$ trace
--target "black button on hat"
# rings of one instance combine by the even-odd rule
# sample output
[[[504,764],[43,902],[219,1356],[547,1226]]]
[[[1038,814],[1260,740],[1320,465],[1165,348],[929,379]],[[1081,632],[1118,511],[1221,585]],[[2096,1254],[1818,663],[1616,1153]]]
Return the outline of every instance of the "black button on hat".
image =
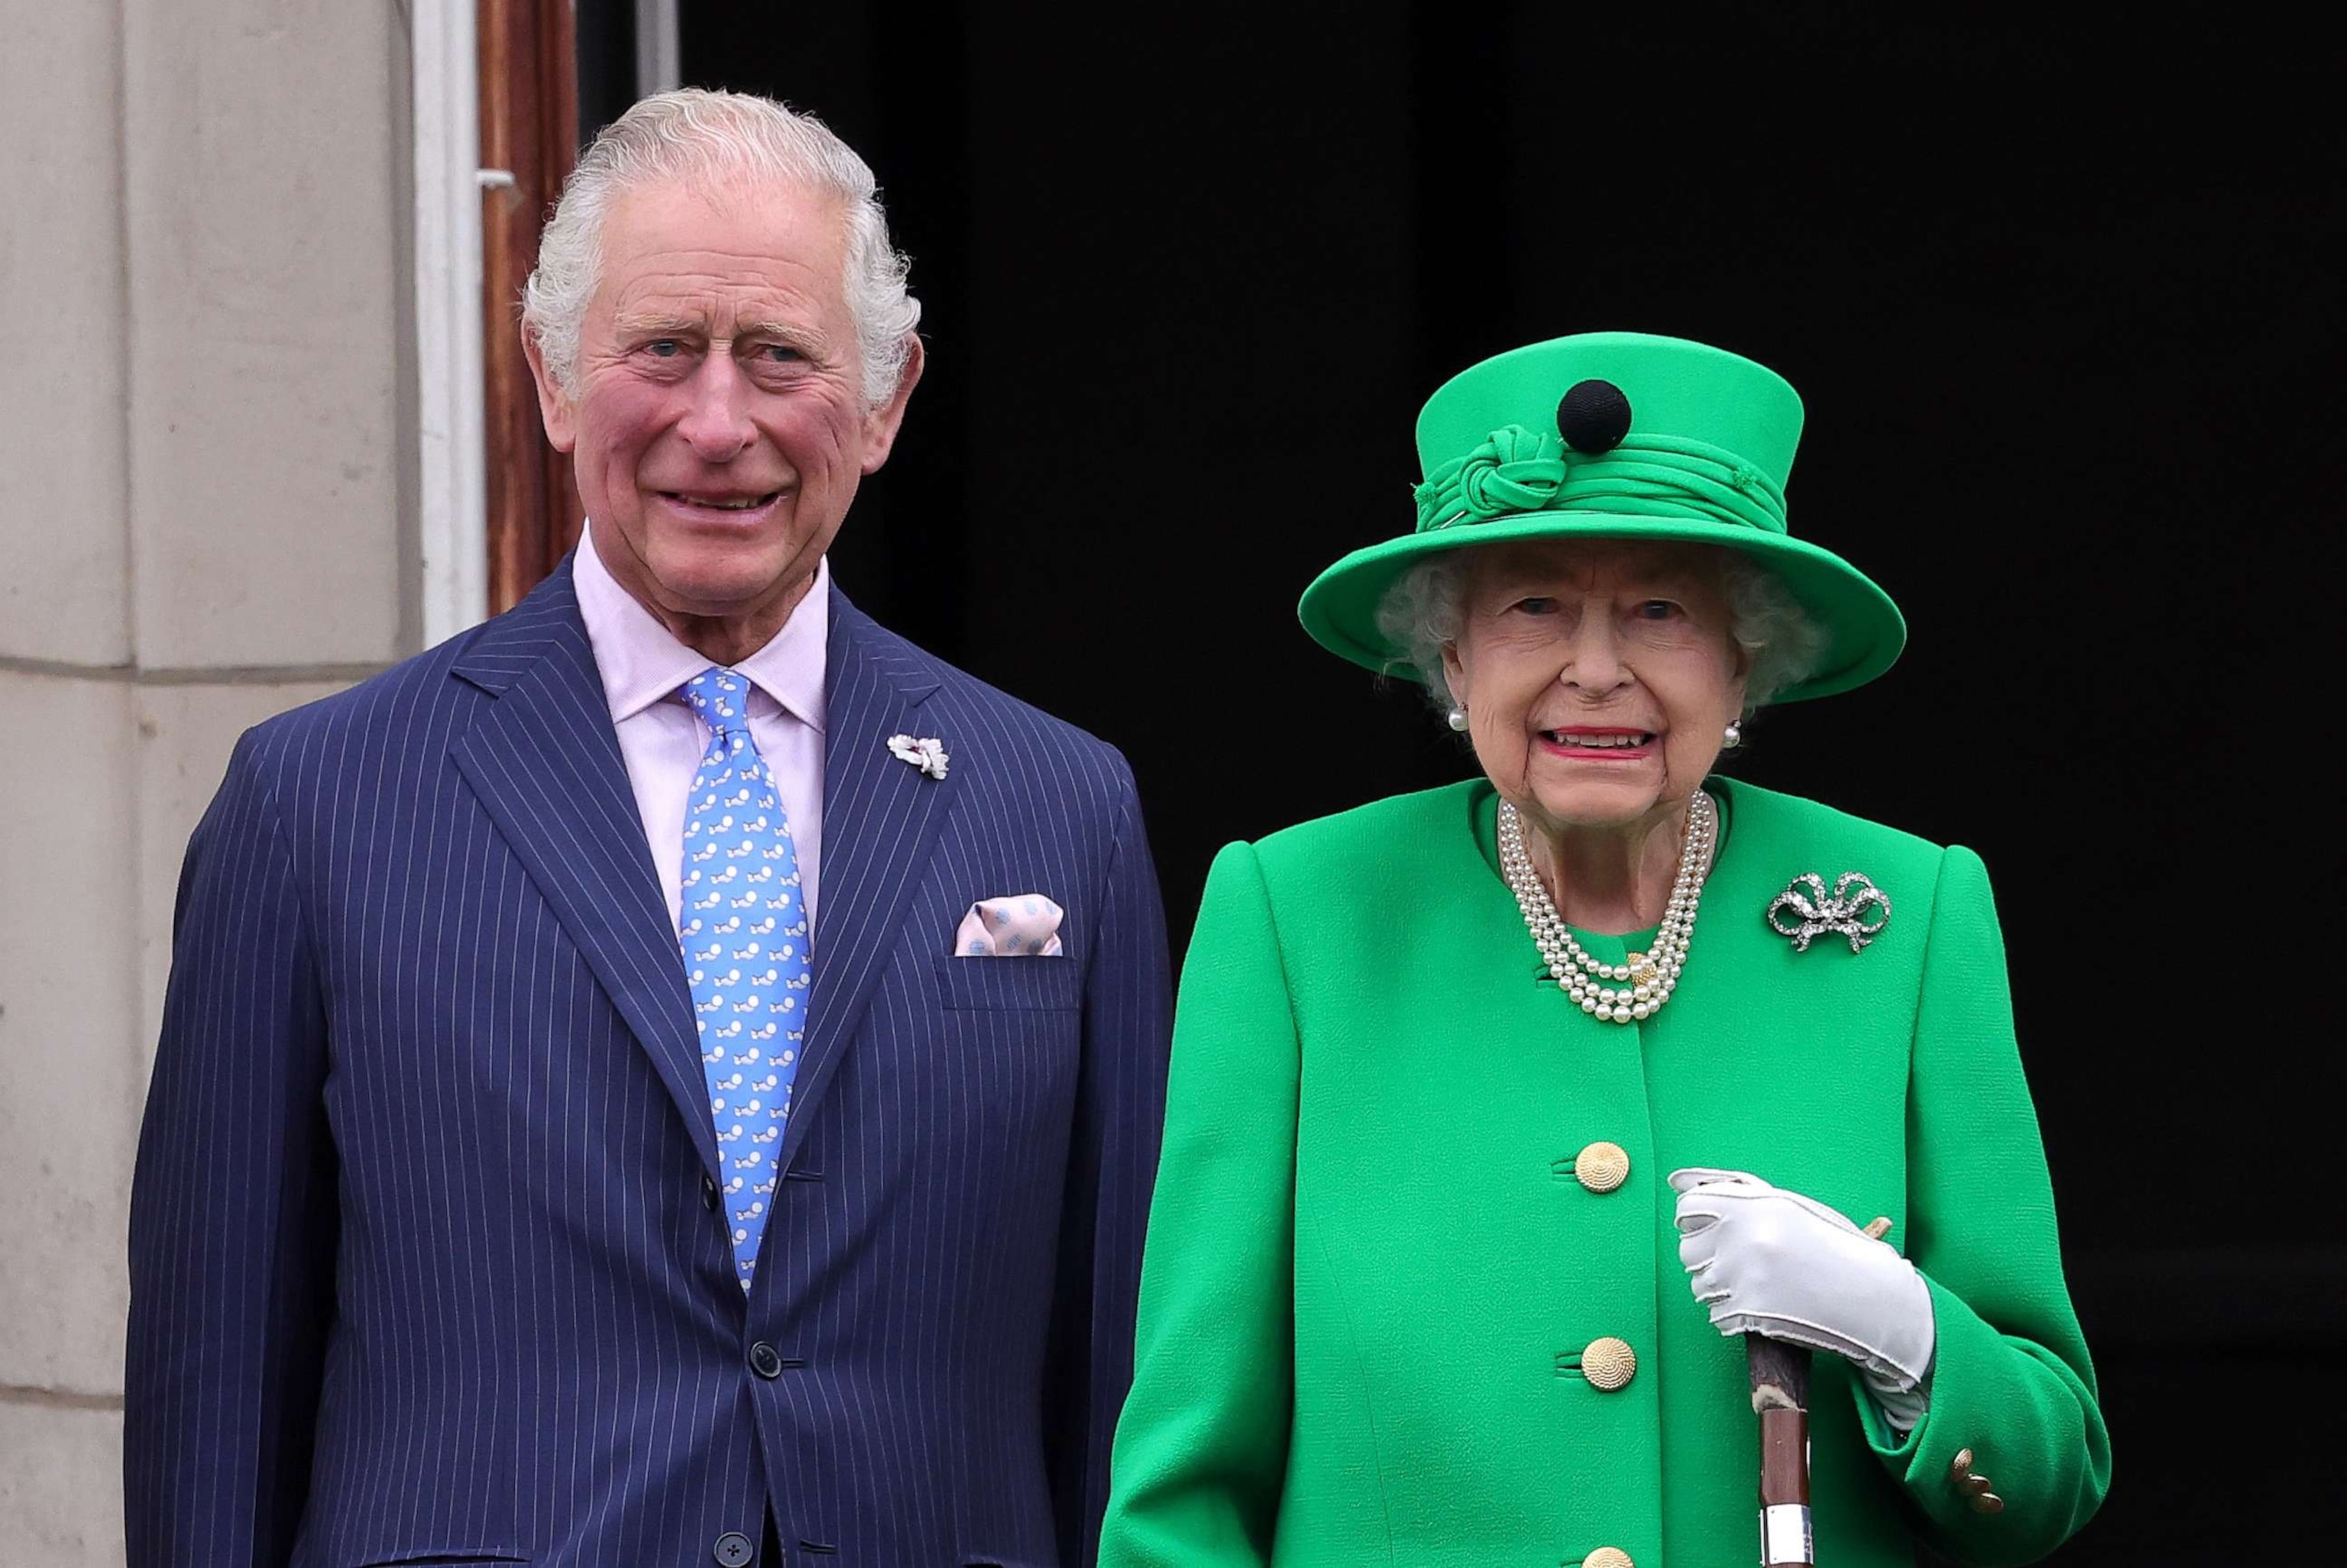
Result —
[[[1567,391],[1557,408],[1557,423],[1560,433],[1573,449],[1588,455],[1599,455],[1616,447],[1627,434],[1633,420],[1629,399],[1617,385],[1602,378],[1581,381]]]

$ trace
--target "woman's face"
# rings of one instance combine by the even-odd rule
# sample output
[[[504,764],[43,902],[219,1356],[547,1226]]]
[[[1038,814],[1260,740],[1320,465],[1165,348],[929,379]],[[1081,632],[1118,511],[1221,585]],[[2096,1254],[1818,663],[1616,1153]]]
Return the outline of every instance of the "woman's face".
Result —
[[[1617,540],[1514,544],[1474,549],[1470,555],[1460,636],[1444,657],[1451,690],[1468,712],[1470,738],[1480,763],[1500,792],[1549,837],[1576,829],[1615,830],[1665,816],[1683,806],[1712,767],[1744,699],[1746,661],[1733,640],[1728,602],[1715,552],[1704,546]]]

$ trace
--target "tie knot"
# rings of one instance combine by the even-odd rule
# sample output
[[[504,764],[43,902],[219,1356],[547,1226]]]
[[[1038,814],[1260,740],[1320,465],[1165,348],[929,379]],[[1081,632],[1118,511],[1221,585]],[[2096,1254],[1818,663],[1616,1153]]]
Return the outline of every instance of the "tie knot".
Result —
[[[714,733],[748,732],[747,708],[750,682],[737,672],[725,667],[713,667],[680,687],[680,694]]]

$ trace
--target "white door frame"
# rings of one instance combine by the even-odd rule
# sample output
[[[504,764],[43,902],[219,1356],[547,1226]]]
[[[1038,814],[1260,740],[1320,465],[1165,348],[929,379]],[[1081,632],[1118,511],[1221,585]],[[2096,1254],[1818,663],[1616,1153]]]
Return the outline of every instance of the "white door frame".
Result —
[[[477,0],[411,0],[414,225],[422,632],[425,646],[431,646],[486,618],[487,578],[481,191],[489,185],[511,182],[510,173],[479,168]]]
[[[682,86],[682,72],[678,0],[635,0],[637,91],[639,98]]]

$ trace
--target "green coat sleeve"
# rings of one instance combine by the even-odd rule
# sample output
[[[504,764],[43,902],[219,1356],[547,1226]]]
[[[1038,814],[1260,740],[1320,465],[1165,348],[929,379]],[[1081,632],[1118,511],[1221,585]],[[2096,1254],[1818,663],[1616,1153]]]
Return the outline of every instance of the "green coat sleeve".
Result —
[[[1103,1568],[1268,1563],[1286,1457],[1293,1393],[1293,1222],[1299,1047],[1266,889],[1251,846],[1232,844],[1213,864],[1181,984],[1169,1080],[1167,1120],[1143,1264],[1134,1380],[1115,1434],[1110,1502],[1098,1560]]]
[[[2003,943],[1984,866],[1969,850],[1950,848],[1942,863],[1913,1038],[1909,1094],[1907,1253],[1927,1278],[1938,1336],[1927,1416],[1901,1441],[1861,1393],[1859,1403],[1870,1441],[1922,1514],[1922,1533],[1937,1551],[1982,1567],[2031,1562],[2049,1553],[2092,1515],[2108,1488],[2109,1450],[2089,1359],[2063,1278],[2054,1204],[2039,1130],[2016,1048]],[[2006,1506],[1997,1514],[1975,1512],[1951,1476],[1951,1460],[1966,1448]]]

